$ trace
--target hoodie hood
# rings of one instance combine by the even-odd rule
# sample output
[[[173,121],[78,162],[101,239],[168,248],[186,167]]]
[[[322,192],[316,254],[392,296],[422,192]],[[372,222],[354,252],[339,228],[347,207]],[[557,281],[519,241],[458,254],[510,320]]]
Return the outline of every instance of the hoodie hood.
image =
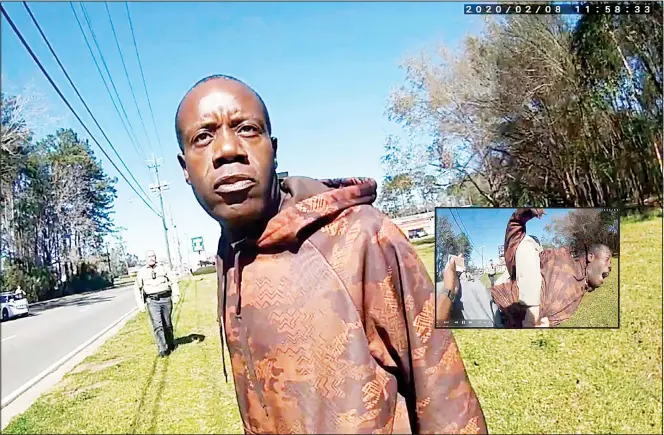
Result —
[[[264,248],[295,242],[303,230],[320,220],[329,218],[350,207],[363,204],[371,204],[375,201],[377,185],[373,179],[367,178],[356,178],[317,180],[305,177],[290,177],[283,180],[281,184],[281,191],[282,197],[279,212],[268,223],[262,234],[256,242],[257,247]]]
[[[225,313],[228,282],[227,272],[231,265],[223,263],[232,261],[233,275],[238,295],[236,304],[235,317],[241,323],[242,301],[242,273],[245,263],[241,257],[248,252],[297,242],[303,231],[322,219],[332,219],[340,212],[355,205],[372,204],[376,198],[376,183],[373,179],[361,178],[317,180],[304,177],[288,177],[280,183],[281,198],[278,212],[267,224],[260,237],[256,240],[243,239],[233,243],[229,243],[220,237],[217,253],[217,274],[219,282],[218,303],[218,320],[220,324],[220,334],[222,341],[222,362],[224,377],[228,379],[224,351],[224,339],[223,326],[226,318]],[[247,362],[249,374],[253,382],[257,382],[252,360],[248,358]],[[247,336],[240,339],[242,347],[249,356]],[[258,388],[258,394],[262,397],[262,389]]]

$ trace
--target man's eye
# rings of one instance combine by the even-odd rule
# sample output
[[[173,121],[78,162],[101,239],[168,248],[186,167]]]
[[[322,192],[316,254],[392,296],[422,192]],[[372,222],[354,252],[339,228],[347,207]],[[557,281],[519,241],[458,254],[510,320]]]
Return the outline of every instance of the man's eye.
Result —
[[[201,133],[194,137],[193,143],[200,143],[206,141],[211,138],[212,138],[212,135],[208,132],[203,132],[205,133]]]
[[[256,126],[252,125],[242,125],[238,130],[239,133],[248,134],[256,134],[260,131]]]

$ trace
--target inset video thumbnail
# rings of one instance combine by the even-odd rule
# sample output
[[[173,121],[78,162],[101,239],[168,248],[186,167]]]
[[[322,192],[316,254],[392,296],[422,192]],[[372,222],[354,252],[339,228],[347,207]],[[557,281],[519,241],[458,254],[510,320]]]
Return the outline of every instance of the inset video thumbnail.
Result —
[[[435,220],[436,328],[619,328],[619,226],[620,214],[618,209],[583,208],[575,209],[549,208],[436,208]]]

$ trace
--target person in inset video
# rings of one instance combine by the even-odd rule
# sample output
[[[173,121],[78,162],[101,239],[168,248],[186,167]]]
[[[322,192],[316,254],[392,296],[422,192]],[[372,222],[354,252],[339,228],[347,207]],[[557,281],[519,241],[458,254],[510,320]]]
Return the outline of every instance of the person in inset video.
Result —
[[[228,346],[241,418],[245,433],[487,433],[485,420],[451,332],[434,328],[434,286],[412,245],[391,220],[371,205],[376,197],[376,182],[369,179],[317,180],[304,177],[277,178],[277,146],[266,105],[256,91],[236,78],[217,74],[200,80],[185,94],[176,112],[176,133],[181,152],[178,157],[186,180],[202,208],[222,227],[217,253],[219,331]]]
[[[554,327],[569,319],[577,309],[584,295],[602,286],[611,271],[612,251],[604,244],[592,244],[587,248],[584,257],[574,258],[567,248],[543,250],[537,238],[526,234],[526,223],[533,218],[541,218],[546,212],[541,208],[523,208],[515,211],[508,221],[505,238],[505,261],[507,268],[506,279],[499,279],[491,289],[493,299],[500,309],[504,317],[505,327],[511,328],[530,327]]]
[[[489,263],[487,270],[487,274],[490,282],[490,287],[492,287],[495,285],[496,269],[495,267],[492,258],[491,260],[490,258]]]

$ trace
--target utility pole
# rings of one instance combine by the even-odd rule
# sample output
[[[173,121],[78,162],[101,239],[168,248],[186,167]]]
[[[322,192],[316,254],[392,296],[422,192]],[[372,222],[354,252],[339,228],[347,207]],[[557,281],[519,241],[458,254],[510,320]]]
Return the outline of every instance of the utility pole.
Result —
[[[109,276],[112,275],[111,262],[110,258],[109,245],[108,241],[106,241],[106,255],[108,268]]]
[[[482,265],[482,272],[483,274],[485,270],[484,265],[484,261],[483,252],[484,246],[480,246],[479,250],[480,250]]]
[[[173,267],[170,251],[168,232],[164,210],[163,197],[163,191],[167,190],[169,186],[167,182],[161,183],[160,181],[158,168],[162,165],[158,164],[158,159],[153,155],[151,161],[148,161],[148,168],[154,169],[156,183],[149,186],[151,191],[157,193],[159,197],[161,216],[164,233],[165,243],[168,261],[171,271]]]
[[[190,249],[188,249],[186,250],[187,256],[187,264],[189,268],[192,268],[190,253]],[[185,240],[186,240],[188,244],[190,239],[187,232],[184,233]]]
[[[175,236],[177,244],[178,260],[178,265],[181,270],[182,267],[182,258],[180,241],[179,236],[177,229],[177,225],[175,223],[173,215],[171,208],[169,203],[169,212],[172,226],[175,232]]]

